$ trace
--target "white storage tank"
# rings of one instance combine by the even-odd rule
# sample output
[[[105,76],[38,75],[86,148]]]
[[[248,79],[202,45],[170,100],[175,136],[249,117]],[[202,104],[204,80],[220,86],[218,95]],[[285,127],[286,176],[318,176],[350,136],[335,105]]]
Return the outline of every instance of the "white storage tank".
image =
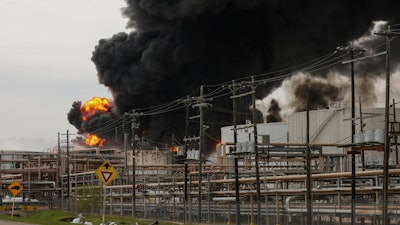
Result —
[[[194,150],[194,158],[192,159],[196,160],[199,160],[200,158],[200,151],[198,150]]]
[[[193,159],[193,150],[188,150],[187,153],[186,159]]]
[[[255,151],[255,143],[253,141],[249,141],[248,143],[247,141],[247,152],[249,152],[254,153]]]
[[[361,132],[357,132],[354,136],[354,142],[357,143],[361,143],[365,142],[365,138],[363,133]]]
[[[240,152],[248,152],[249,151],[248,148],[249,150],[248,146],[248,142],[247,141],[245,142],[241,142],[242,147],[242,151]]]
[[[375,132],[371,131],[372,130],[369,130],[365,131],[365,142],[374,142],[375,140]]]
[[[243,151],[243,143],[240,142],[236,144],[236,152],[239,153]]]
[[[380,143],[384,143],[384,130],[382,129],[377,129],[375,132],[375,141]]]

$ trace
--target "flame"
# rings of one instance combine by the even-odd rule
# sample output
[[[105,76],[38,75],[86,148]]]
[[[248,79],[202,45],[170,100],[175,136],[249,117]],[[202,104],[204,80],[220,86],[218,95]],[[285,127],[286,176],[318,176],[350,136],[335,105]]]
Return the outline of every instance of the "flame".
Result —
[[[179,147],[178,146],[174,146],[170,148],[170,151],[173,152],[177,153],[179,149]]]
[[[103,147],[103,142],[104,144],[105,139],[102,139],[97,136],[98,135],[93,134],[89,134],[85,140],[85,144],[90,147],[92,147],[98,145],[98,147]]]
[[[81,114],[82,120],[85,121],[89,118],[96,114],[96,112],[101,111],[106,112],[109,110],[110,104],[109,100],[106,98],[97,97],[93,97],[92,99],[88,101],[83,105],[82,106],[80,110]]]

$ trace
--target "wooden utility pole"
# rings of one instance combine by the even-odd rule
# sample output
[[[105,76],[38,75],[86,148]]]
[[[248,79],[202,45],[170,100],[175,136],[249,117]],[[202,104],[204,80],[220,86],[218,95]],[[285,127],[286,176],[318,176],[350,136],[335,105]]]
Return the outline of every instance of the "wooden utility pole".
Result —
[[[191,117],[189,118],[199,118],[199,156],[198,161],[199,165],[198,172],[198,223],[201,223],[202,219],[202,173],[203,159],[204,159],[203,155],[205,150],[204,137],[204,108],[209,106],[211,105],[205,102],[213,99],[205,99],[204,96],[204,87],[205,86],[201,85],[200,90],[200,95],[197,99],[197,103],[192,106],[200,108],[199,109],[199,115]]]
[[[258,143],[257,138],[258,140],[257,127],[257,120],[256,111],[257,111],[255,103],[256,99],[255,95],[256,83],[253,76],[250,81],[252,82],[248,82],[244,85],[251,88],[251,91],[249,92],[237,95],[236,92],[236,84],[234,80],[232,83],[232,89],[233,95],[230,97],[233,101],[233,123],[234,129],[233,127],[234,133],[234,152],[236,152],[237,136],[236,105],[236,99],[248,95],[252,95],[252,123],[253,131],[254,147],[254,151],[255,161],[256,183],[256,188],[257,210],[257,224],[261,225],[262,218],[261,205],[260,177],[259,172],[259,160]],[[239,156],[235,156],[235,181],[236,213],[236,223],[240,225],[240,205],[239,188],[240,184],[239,181],[239,177],[238,164]],[[253,220],[251,220],[251,224],[255,224]]]
[[[184,224],[186,224],[189,220],[187,211],[188,203],[188,165],[185,159],[184,166]],[[186,107],[185,120],[185,140],[189,133],[189,108],[190,104],[189,97],[188,95],[187,97],[184,101]],[[184,142],[184,151],[186,156],[187,156],[188,148],[188,144],[186,140]]]
[[[351,155],[352,166],[351,193],[351,225],[355,225],[356,223],[355,213],[356,209],[356,192],[355,188],[356,184],[356,165],[355,167],[356,159],[356,154],[357,154],[352,148]],[[355,127],[355,91],[354,70],[354,64],[353,60],[350,64],[351,68],[351,107],[352,127],[351,125],[352,130],[351,137],[352,143],[354,143]],[[354,54],[355,52],[360,53],[366,51],[363,49],[356,49],[352,47],[350,47],[349,51],[351,55],[351,60],[355,59],[354,58]]]
[[[254,77],[251,77],[252,81],[251,80],[252,98],[252,113],[254,142],[255,160],[256,183],[256,188],[257,208],[257,225],[261,225],[261,214],[262,216],[261,209],[261,203],[260,184],[259,163],[258,141],[257,125],[256,112],[256,106],[255,101],[256,103],[255,91],[256,87]]]
[[[241,224],[240,217],[240,191],[239,174],[238,163],[239,159],[236,155],[234,159],[235,180],[235,191],[236,211],[236,225],[240,225]],[[232,98],[233,118],[233,125],[234,143],[233,148],[235,153],[237,149],[236,144],[237,146],[237,103],[236,98]],[[232,82],[232,97],[237,95],[236,94],[236,84],[234,80]]]
[[[311,155],[310,134],[310,120],[309,116],[310,100],[309,93],[307,93],[306,98],[307,103],[306,112],[306,141],[307,145],[306,150],[306,170],[307,168],[306,175],[306,197],[307,217],[307,225],[311,225],[312,223],[312,216],[313,212],[312,207],[312,194],[311,177],[312,173],[311,164]]]
[[[349,52],[351,56],[351,59],[349,60],[350,64],[351,74],[351,136],[352,144],[354,144],[355,126],[355,92],[354,69],[354,54],[356,53],[360,53],[365,52],[365,49],[357,49],[351,46],[347,46],[349,47],[338,47],[337,50],[340,51],[345,52]],[[356,221],[355,215],[356,207],[356,195],[355,191],[356,175],[356,165],[355,167],[356,159],[356,154],[359,153],[355,151],[354,152],[353,147],[350,152],[351,154],[352,175],[351,178],[351,225],[355,225]]]
[[[397,141],[398,137],[397,133],[396,135],[394,135],[395,148],[396,164],[397,166],[399,163],[398,147]],[[395,123],[397,122],[396,117],[396,109],[395,105],[396,105],[395,99],[393,99],[392,108],[393,106],[393,122]]]
[[[70,143],[69,136],[71,135],[75,135],[69,133],[69,130],[67,130],[66,134],[61,134],[66,136],[66,158],[67,180],[67,211],[70,211],[70,176],[70,150],[69,141]]]
[[[139,117],[139,113],[135,112],[134,108],[132,111],[131,118],[131,136],[132,134],[131,140],[132,154],[133,158],[132,163],[132,185],[133,189],[132,194],[132,216],[135,217],[136,217],[136,192],[135,188],[136,184],[136,169],[135,150],[136,146],[135,143],[135,129],[137,129],[139,125],[137,122],[137,118]]]
[[[237,95],[237,85],[234,79],[231,86],[226,87],[231,88],[232,94],[231,98],[232,100],[232,111],[233,133],[233,140],[234,138],[233,147],[233,151],[228,153],[234,153],[234,162],[235,184],[235,191],[236,213],[236,225],[240,225],[241,224],[240,217],[240,192],[239,171],[239,160],[241,157],[237,154],[237,146],[238,142],[237,133],[238,128],[237,127],[237,98],[239,98],[243,96],[252,93],[246,93],[243,95]],[[228,219],[228,223],[230,223],[230,216]]]
[[[391,72],[390,61],[391,60],[390,55],[390,43],[393,37],[400,35],[399,29],[395,30],[391,30],[391,26],[388,26],[387,30],[382,32],[377,32],[374,34],[385,36],[386,40],[386,84],[385,107],[385,147],[384,151],[383,186],[383,194],[382,225],[388,225],[390,222],[387,214],[388,212],[388,194],[389,164],[390,147],[389,124],[389,109],[390,87],[390,76]]]
[[[199,138],[200,136],[199,145],[199,154],[198,183],[198,223],[202,223],[202,164],[204,149],[204,117],[203,105],[199,105],[200,114],[199,131]],[[203,87],[204,89],[203,84],[200,88],[200,97],[201,103],[202,103],[204,92]]]
[[[58,172],[58,176],[57,180],[58,178],[57,186],[61,186],[58,184],[61,184],[61,176],[62,172],[61,159],[61,147],[60,132],[58,132],[58,151],[57,158]],[[60,194],[61,196],[61,205],[64,205],[64,201],[63,192],[62,189]],[[1,172],[0,174],[1,176]]]
[[[360,132],[363,133],[363,127],[364,125],[363,126],[364,121],[363,123],[362,108],[361,97],[359,97],[359,108],[360,124]],[[364,151],[361,151],[362,163],[362,169],[364,172],[365,168],[365,156]]]

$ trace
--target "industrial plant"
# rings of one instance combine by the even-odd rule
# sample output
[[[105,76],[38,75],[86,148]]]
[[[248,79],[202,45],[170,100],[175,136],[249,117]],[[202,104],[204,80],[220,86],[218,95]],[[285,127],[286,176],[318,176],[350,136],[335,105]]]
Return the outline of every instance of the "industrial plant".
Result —
[[[115,215],[181,224],[290,225],[400,225],[400,162],[398,138],[400,133],[399,111],[400,85],[400,26],[399,1],[313,1],[217,0],[205,1],[181,0],[159,1],[126,0],[120,12],[127,21],[124,31],[99,40],[88,57],[83,54],[88,43],[80,36],[92,33],[92,29],[110,26],[99,21],[92,27],[86,23],[92,11],[75,3],[67,3],[85,15],[77,19],[84,28],[81,32],[65,37],[58,30],[67,30],[72,10],[62,7],[50,12],[51,17],[68,16],[63,20],[49,19],[52,28],[44,33],[49,41],[42,41],[33,22],[5,26],[34,36],[10,34],[6,37],[23,41],[13,44],[3,40],[6,50],[18,45],[15,55],[4,54],[4,76],[13,84],[6,88],[17,90],[15,99],[5,94],[4,107],[15,106],[6,113],[23,112],[10,126],[16,131],[29,130],[24,134],[33,133],[38,126],[47,132],[58,132],[58,141],[50,149],[43,151],[0,148],[0,212],[57,209],[80,214],[79,218],[95,214],[103,217]],[[54,125],[50,115],[60,108],[61,101],[51,94],[56,93],[71,99],[94,90],[86,78],[79,82],[72,79],[83,77],[79,71],[85,68],[68,60],[82,57],[90,58],[94,65],[97,83],[105,87],[111,99],[99,96],[86,101],[75,100],[61,120],[77,130],[70,132],[51,131],[45,124]],[[41,88],[51,100],[46,103],[40,94],[32,101],[25,100],[22,88],[34,93]],[[71,42],[67,38],[80,41],[78,56],[69,56]],[[16,10],[10,18],[31,18],[25,12]],[[23,117],[38,125],[31,129],[19,120]],[[41,110],[40,115],[18,107],[24,103],[28,108]],[[34,51],[33,58],[24,57],[24,49]],[[108,14],[95,5],[89,7],[103,15]],[[28,72],[33,68],[42,70],[35,77]],[[21,68],[12,64],[12,60],[22,61]],[[37,13],[26,4],[18,7]],[[34,41],[35,47],[27,46],[25,41]],[[54,46],[64,46],[66,50],[56,50]],[[55,83],[67,89],[59,91]],[[41,80],[40,85],[34,84],[33,79]],[[35,61],[46,61],[38,67]],[[21,72],[22,82],[15,78]],[[39,48],[36,43],[51,49]],[[60,64],[66,67],[55,70]]]
[[[320,224],[350,224],[354,215],[356,224],[377,224],[382,219],[384,208],[384,186],[385,108],[361,108],[353,121],[350,107],[343,103],[335,103],[324,109],[292,113],[286,122],[259,123],[255,126],[249,121],[244,124],[221,127],[221,141],[215,146],[215,150],[206,155],[198,148],[184,147],[146,149],[139,146],[150,146],[142,142],[135,150],[129,149],[86,148],[78,149],[62,147],[50,152],[1,151],[2,210],[10,210],[10,194],[6,187],[17,179],[23,186],[21,198],[17,203],[19,209],[56,208],[77,211],[80,199],[84,198],[79,189],[103,186],[95,172],[104,161],[109,162],[118,172],[117,178],[104,188],[105,208],[106,215],[127,215],[135,217],[194,223],[279,224],[305,224],[310,207],[312,222]],[[387,217],[394,225],[400,221],[400,174],[397,138],[399,125],[395,118],[399,116],[393,104],[389,125],[390,154],[388,164]],[[352,120],[357,132],[352,136]],[[312,199],[307,200],[308,191]],[[95,213],[102,213],[97,209],[93,209]]]

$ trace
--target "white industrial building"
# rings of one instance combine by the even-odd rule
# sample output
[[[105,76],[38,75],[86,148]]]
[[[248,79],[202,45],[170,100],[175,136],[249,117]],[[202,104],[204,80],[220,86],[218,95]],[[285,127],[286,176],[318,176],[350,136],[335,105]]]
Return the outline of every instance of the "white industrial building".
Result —
[[[309,112],[309,144],[315,146],[321,146],[322,150],[322,155],[326,156],[333,155],[337,156],[342,155],[340,164],[342,168],[337,171],[348,171],[349,165],[347,158],[347,153],[350,149],[349,145],[352,143],[352,129],[351,108],[338,104],[334,106],[324,109],[314,110]],[[257,140],[258,146],[305,146],[307,142],[307,118],[306,111],[294,113],[288,117],[287,122],[267,123],[257,124]],[[360,118],[360,113],[356,111],[355,126],[354,144],[359,144],[366,143],[373,146],[375,145],[381,147],[384,142],[385,112],[385,108],[367,108],[362,110],[362,115]],[[254,152],[254,133],[252,124],[247,124],[237,125],[237,139],[236,152]],[[383,152],[378,148],[369,147],[368,151],[358,154],[356,162],[358,168],[364,167],[364,169],[368,167],[375,168],[383,166]],[[221,127],[221,153],[217,148],[217,153],[222,157],[231,153],[233,148],[234,138],[234,131],[233,126]],[[398,156],[397,151],[394,144],[390,155],[389,164],[393,166],[398,164]],[[389,134],[393,143],[395,137],[390,128]],[[393,113],[388,120],[393,121]]]

